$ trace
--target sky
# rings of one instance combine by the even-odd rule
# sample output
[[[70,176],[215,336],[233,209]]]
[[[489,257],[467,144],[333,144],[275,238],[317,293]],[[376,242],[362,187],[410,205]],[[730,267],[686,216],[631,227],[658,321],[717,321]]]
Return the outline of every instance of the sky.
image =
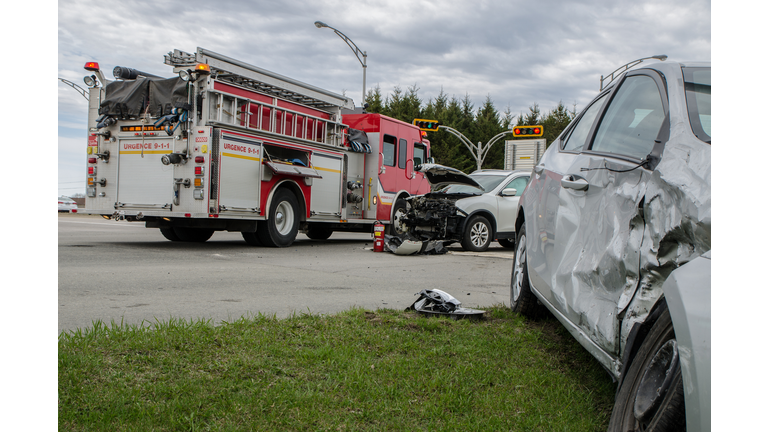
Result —
[[[544,114],[561,103],[579,110],[597,94],[600,77],[635,59],[664,53],[672,60],[711,61],[711,3],[699,0],[625,1],[589,1],[447,0],[339,1],[265,0],[210,3],[198,0],[153,2],[139,1],[118,2],[62,0],[58,2],[58,76],[83,87],[84,63],[96,60],[109,80],[114,66],[124,66],[165,77],[173,76],[170,66],[163,64],[163,55],[175,49],[190,52],[202,47],[315,86],[351,97],[357,106],[361,105],[363,68],[352,50],[329,28],[316,29],[314,21],[321,21],[343,33],[367,54],[367,90],[378,86],[385,97],[398,87],[404,91],[415,85],[424,104],[442,92],[459,100],[468,95],[477,110],[489,96],[498,111],[520,115],[536,102]],[[84,194],[87,102],[77,91],[61,82],[57,82],[58,102],[58,195]]]

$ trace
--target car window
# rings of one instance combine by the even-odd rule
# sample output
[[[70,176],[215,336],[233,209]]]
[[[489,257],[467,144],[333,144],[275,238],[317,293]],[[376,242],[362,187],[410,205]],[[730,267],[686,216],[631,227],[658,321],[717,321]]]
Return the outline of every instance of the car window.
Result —
[[[396,137],[389,135],[384,135],[383,140],[383,146],[382,150],[383,156],[383,164],[387,166],[395,166],[396,142]]]
[[[571,131],[563,146],[563,150],[576,152],[581,151],[586,141],[587,137],[597,115],[605,101],[606,95],[604,95],[591,104],[581,117],[577,124]]]
[[[645,158],[653,148],[660,129],[665,117],[661,96],[655,82],[651,77],[644,75],[629,76],[622,84],[607,109],[595,135],[591,150],[606,153],[611,153],[629,156],[639,159]]]
[[[425,163],[426,159],[426,147],[422,144],[414,143],[414,167]]]
[[[407,140],[405,139],[400,139],[399,152],[398,167],[402,169],[406,169],[407,155]]]
[[[699,139],[711,144],[711,68],[683,68],[683,72],[685,83],[685,90],[687,107],[692,130]]]
[[[475,176],[471,175],[469,176],[482,186],[483,190],[481,191],[477,188],[472,186],[457,184],[451,185],[442,191],[448,193],[470,193],[479,194],[485,192],[491,191],[508,177],[505,175],[477,175]]]
[[[516,196],[520,196],[525,188],[529,180],[529,176],[522,176],[514,179],[507,184],[503,189],[513,188],[517,190]]]

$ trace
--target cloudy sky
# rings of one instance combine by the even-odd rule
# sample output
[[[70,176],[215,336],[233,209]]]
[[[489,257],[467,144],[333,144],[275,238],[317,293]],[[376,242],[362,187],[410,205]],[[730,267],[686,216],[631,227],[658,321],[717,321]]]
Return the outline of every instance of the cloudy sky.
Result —
[[[561,101],[568,107],[582,108],[599,90],[599,77],[636,58],[665,53],[672,60],[711,60],[711,1],[698,0],[600,1],[441,0],[343,1],[272,0],[203,2],[198,0],[153,2],[60,0],[58,4],[58,76],[83,86],[85,61],[97,61],[110,79],[113,66],[125,66],[162,76],[172,76],[171,68],[163,64],[163,55],[174,48],[189,52],[202,47],[352,98],[359,106],[362,94],[362,67],[350,49],[330,28],[317,29],[312,23],[322,21],[344,33],[367,54],[367,88],[379,86],[385,97],[397,86],[404,90],[415,84],[424,103],[442,92],[460,99],[468,94],[476,109],[490,96],[498,111],[518,114],[536,102],[544,113]],[[71,87],[58,81],[58,194],[84,193],[87,101]]]

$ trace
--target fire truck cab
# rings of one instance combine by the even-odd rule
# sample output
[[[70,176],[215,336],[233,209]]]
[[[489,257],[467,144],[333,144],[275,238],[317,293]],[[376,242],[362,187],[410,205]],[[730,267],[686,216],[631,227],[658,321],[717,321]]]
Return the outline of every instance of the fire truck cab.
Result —
[[[355,110],[351,99],[198,47],[194,55],[176,49],[164,58],[178,76],[163,78],[120,66],[114,69],[115,80],[107,81],[96,63],[89,62],[85,68],[92,72],[90,89],[86,177],[88,181],[84,213],[120,220],[143,222],[147,228],[157,228],[170,241],[204,242],[219,230],[240,232],[248,244],[281,247],[291,245],[300,229],[313,239],[326,239],[335,231],[371,232],[375,220],[391,225],[393,212],[406,196],[429,192],[429,183],[414,168],[430,158],[430,145],[416,126],[384,116]]]

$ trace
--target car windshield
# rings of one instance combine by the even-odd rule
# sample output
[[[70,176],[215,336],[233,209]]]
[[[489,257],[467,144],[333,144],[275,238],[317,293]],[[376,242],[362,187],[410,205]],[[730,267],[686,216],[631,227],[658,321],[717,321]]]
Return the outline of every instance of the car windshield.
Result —
[[[691,127],[695,135],[701,140],[711,144],[711,68],[701,68],[685,67],[683,71],[685,86],[686,100]]]
[[[481,185],[484,191],[477,190],[479,189],[473,186],[457,184],[451,185],[444,189],[443,192],[450,193],[460,193],[479,194],[490,191],[497,187],[501,182],[507,178],[507,175],[470,175],[470,177]]]

